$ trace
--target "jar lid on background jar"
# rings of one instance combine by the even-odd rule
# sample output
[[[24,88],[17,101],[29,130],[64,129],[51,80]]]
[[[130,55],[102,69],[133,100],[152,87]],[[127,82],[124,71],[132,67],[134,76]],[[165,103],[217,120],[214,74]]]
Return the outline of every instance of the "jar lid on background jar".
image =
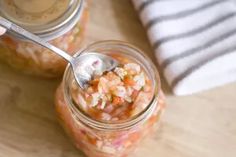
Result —
[[[0,0],[0,15],[17,24],[37,35],[47,40],[51,40],[58,37],[62,35],[71,29],[78,21],[82,10],[83,0],[26,0]]]

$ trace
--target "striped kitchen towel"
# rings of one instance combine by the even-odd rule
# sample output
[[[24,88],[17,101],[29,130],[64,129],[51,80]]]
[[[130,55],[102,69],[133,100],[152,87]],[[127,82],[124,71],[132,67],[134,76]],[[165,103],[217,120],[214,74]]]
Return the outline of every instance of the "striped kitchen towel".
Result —
[[[231,82],[236,81],[236,0],[133,0],[134,5],[139,13],[142,23],[147,30],[148,36],[155,50],[157,60],[169,85],[172,87],[173,91],[176,95],[185,95],[194,93]]]

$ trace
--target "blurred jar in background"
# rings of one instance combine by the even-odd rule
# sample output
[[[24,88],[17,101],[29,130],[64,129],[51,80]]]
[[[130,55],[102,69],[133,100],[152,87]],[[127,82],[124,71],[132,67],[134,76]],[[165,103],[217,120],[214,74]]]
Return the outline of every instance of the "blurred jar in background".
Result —
[[[162,114],[165,108],[164,96],[161,90],[161,86],[159,76],[155,67],[149,59],[137,48],[129,44],[117,41],[106,41],[93,44],[80,53],[93,52],[97,52],[109,55],[119,61],[120,65],[111,72],[105,73],[101,76],[96,77],[91,81],[86,89],[81,89],[75,81],[74,76],[69,65],[66,69],[62,83],[57,90],[55,99],[56,109],[60,122],[73,141],[77,148],[81,150],[89,157],[125,157],[134,151],[137,146],[144,138],[152,132],[159,122]]]
[[[88,9],[86,1],[82,0],[12,0],[0,0],[0,15],[30,31],[35,34],[48,41],[52,44],[73,55],[78,50],[84,37],[84,33],[88,17]],[[0,60],[1,60],[9,64],[9,65],[26,73],[47,77],[57,77],[62,75],[65,69],[66,63],[62,58],[54,54],[48,50],[17,35],[10,32],[7,32],[6,34],[0,37]]]

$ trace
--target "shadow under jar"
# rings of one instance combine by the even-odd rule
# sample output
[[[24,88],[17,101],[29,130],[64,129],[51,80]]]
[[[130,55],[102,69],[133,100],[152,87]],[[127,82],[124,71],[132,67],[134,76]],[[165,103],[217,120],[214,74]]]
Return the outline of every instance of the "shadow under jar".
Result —
[[[88,8],[86,0],[22,0],[0,0],[0,15],[9,20],[19,25],[53,44],[58,47],[71,54],[73,54],[80,49],[80,45],[84,37],[84,33],[88,17]],[[27,40],[15,34],[9,32],[0,37],[0,60],[1,60],[9,64],[9,65],[26,73],[51,78],[61,76],[65,70],[66,62],[60,57],[49,50]]]
[[[80,53],[93,52],[97,52],[109,55],[119,61],[120,65],[112,71],[94,77],[89,83],[87,89],[81,89],[76,83],[69,65],[64,74],[63,81],[56,91],[55,101],[56,109],[60,122],[75,144],[77,148],[81,150],[89,157],[124,157],[129,155],[137,146],[144,137],[153,131],[165,107],[164,96],[162,92],[158,73],[155,67],[150,60],[140,50],[133,46],[119,41],[103,41],[90,45]]]

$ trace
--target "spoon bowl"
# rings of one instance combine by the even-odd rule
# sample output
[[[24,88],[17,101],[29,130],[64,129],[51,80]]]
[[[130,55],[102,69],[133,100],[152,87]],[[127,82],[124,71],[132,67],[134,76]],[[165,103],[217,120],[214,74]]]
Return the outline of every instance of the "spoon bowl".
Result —
[[[102,54],[95,52],[85,52],[87,53],[83,53],[74,59],[72,64],[71,64],[73,72],[74,72],[75,78],[80,87],[83,89],[87,87],[88,83],[94,76],[101,75],[105,72],[113,70],[113,69],[119,65],[118,61],[107,55]]]

